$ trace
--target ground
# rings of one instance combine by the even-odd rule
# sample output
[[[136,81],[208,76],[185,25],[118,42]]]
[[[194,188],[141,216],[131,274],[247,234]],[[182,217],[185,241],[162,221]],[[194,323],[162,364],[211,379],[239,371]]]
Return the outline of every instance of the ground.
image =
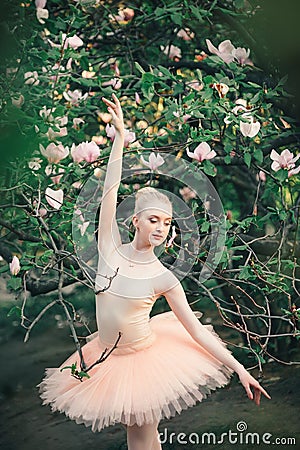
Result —
[[[58,366],[69,353],[73,352],[73,342],[69,339],[67,329],[39,329],[34,332],[28,343],[23,343],[21,330],[14,333],[2,326],[0,356],[1,364],[0,379],[1,405],[0,448],[6,450],[115,450],[123,450],[127,449],[125,431],[120,425],[109,427],[98,433],[94,433],[83,425],[77,425],[59,413],[51,414],[49,406],[41,406],[36,386],[43,376],[44,368]],[[263,399],[260,407],[249,401],[236,376],[234,376],[229,386],[217,390],[209,398],[169,420],[163,420],[158,427],[162,437],[164,450],[191,449],[255,449],[258,445],[244,444],[246,433],[257,433],[256,437],[260,442],[259,449],[270,448],[270,445],[262,444],[264,432],[273,435],[264,437],[272,443],[277,438],[296,437],[296,445],[287,445],[287,441],[278,447],[300,448],[300,441],[298,417],[299,412],[300,366],[283,366],[273,362],[266,366],[262,383],[272,397],[272,400]],[[222,443],[213,442],[213,434],[209,445],[206,436],[205,444],[200,444],[204,433],[214,433],[218,441],[223,433],[227,433]],[[241,428],[237,436],[231,435],[231,442],[227,434],[237,432],[237,423],[244,421],[238,427],[248,427],[243,433]],[[233,443],[236,436],[240,443]]]

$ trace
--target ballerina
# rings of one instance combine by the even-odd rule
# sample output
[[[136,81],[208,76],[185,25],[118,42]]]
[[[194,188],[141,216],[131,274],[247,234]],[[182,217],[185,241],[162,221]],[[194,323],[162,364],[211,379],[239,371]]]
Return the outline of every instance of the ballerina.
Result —
[[[39,386],[44,403],[65,414],[76,422],[91,426],[93,431],[99,431],[105,427],[119,423],[126,427],[128,450],[158,450],[162,448],[159,439],[158,426],[161,418],[169,418],[200,401],[217,388],[227,384],[235,371],[249,398],[259,405],[262,394],[269,399],[269,395],[259,383],[233,356],[210,325],[203,325],[198,319],[202,314],[191,309],[181,284],[174,274],[163,265],[154,253],[154,249],[166,240],[172,221],[172,204],[167,196],[154,188],[148,187],[139,189],[136,194],[135,208],[132,220],[136,232],[131,243],[122,243],[116,220],[117,194],[121,180],[124,139],[124,125],[122,109],[118,98],[113,93],[112,100],[102,98],[108,108],[116,133],[108,163],[104,185],[99,220],[98,243],[99,255],[96,282],[96,314],[98,333],[81,348],[87,365],[93,364],[106,349],[113,350],[102,363],[94,366],[82,383],[61,368],[67,365],[81,362],[75,352],[59,368],[47,369],[46,376]],[[170,306],[170,311],[149,318],[154,302],[163,295]]]

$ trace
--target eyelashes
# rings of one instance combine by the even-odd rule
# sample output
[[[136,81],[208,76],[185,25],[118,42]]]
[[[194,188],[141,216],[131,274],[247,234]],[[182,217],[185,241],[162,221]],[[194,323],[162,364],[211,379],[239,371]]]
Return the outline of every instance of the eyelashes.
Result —
[[[158,221],[155,219],[149,219],[151,223],[155,223]],[[171,221],[170,223],[165,223],[166,226],[170,226],[171,225]]]

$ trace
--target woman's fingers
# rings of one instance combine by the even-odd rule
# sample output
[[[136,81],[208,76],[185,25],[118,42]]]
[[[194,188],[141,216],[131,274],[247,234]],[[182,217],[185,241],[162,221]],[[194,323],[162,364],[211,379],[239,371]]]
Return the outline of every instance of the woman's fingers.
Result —
[[[253,394],[250,388],[250,384],[247,384],[245,387],[247,394],[249,399],[252,400],[253,398]]]
[[[263,387],[259,385],[259,391],[260,389],[261,393],[265,394],[263,395],[269,399],[271,399],[271,396],[262,388]]]
[[[102,97],[102,100],[105,104],[106,102],[106,105],[111,107],[112,108],[116,108],[116,105],[112,102],[104,97]]]
[[[254,401],[257,406],[261,405],[260,404],[261,392],[260,390],[256,388],[254,391]]]
[[[106,105],[111,107],[115,109],[120,109],[120,103],[116,95],[114,94],[112,94],[112,99],[113,97],[114,102],[113,102],[109,100],[104,97],[102,97],[103,102],[107,104]]]

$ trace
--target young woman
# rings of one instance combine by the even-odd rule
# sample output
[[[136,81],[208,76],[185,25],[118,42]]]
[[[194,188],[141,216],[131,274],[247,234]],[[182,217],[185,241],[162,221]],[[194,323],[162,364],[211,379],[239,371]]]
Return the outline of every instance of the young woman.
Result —
[[[122,244],[116,221],[117,193],[121,178],[124,129],[122,110],[117,97],[113,94],[113,101],[104,99],[116,130],[105,178],[99,222],[99,258],[96,282],[96,313],[98,328],[97,336],[83,347],[84,359],[88,365],[93,364],[105,350],[113,350],[104,362],[97,365],[89,372],[90,378],[84,378],[82,383],[68,373],[59,369],[76,362],[79,367],[78,355],[74,354],[57,369],[48,369],[46,377],[40,385],[41,397],[56,410],[63,412],[78,423],[84,423],[95,431],[116,423],[122,423],[127,429],[128,450],[161,450],[157,428],[161,419],[171,417],[206,397],[211,391],[228,383],[233,372],[236,372],[249,398],[259,405],[261,394],[271,398],[263,388],[232,355],[210,325],[202,325],[198,319],[199,313],[193,312],[188,303],[183,288],[175,276],[161,264],[154,252],[155,247],[166,241],[172,218],[172,205],[167,196],[152,188],[142,188],[137,192],[133,222],[136,231],[133,242]],[[156,315],[149,320],[150,312],[157,298],[161,295],[165,297],[172,311]]]

